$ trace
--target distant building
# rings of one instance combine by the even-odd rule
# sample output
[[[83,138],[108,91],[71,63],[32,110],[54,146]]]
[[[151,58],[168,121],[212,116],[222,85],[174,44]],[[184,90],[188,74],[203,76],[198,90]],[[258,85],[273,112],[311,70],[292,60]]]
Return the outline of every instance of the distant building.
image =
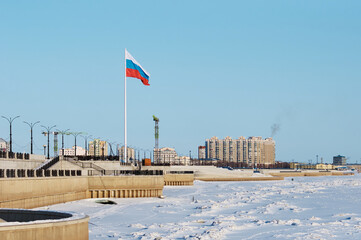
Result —
[[[127,147],[127,161],[132,160],[136,159],[135,158],[135,150],[133,148]],[[118,149],[118,150],[120,154],[120,158],[123,162],[125,156],[123,155],[125,155],[124,152],[125,154],[124,148],[125,148],[123,145],[122,147]]]
[[[245,163],[250,165],[257,164],[264,164],[266,165],[275,163],[275,141],[271,138],[262,139],[262,137],[250,137],[247,139],[244,137],[240,137],[237,139],[232,139],[231,137],[227,137],[224,139],[218,139],[217,137],[213,137],[210,139],[206,139],[205,145],[205,149],[206,159],[216,159],[222,161],[237,163]]]
[[[326,164],[322,163],[318,164],[312,164],[302,163],[292,162],[288,164],[290,164],[290,168],[293,169],[309,169],[326,170],[331,170],[335,169],[335,166],[331,164]]]
[[[177,157],[177,153],[176,153],[175,149],[167,147],[165,147],[156,150],[155,148],[154,153],[154,157],[155,163],[161,164],[168,163],[172,164],[171,163],[175,162],[175,158]]]
[[[95,147],[95,156],[108,156],[108,145],[106,141],[102,141],[99,139],[94,139],[93,141],[89,142],[88,147],[88,155],[93,156],[94,156],[94,145]]]
[[[155,165],[156,164],[160,164],[179,165],[190,165],[191,163],[191,158],[188,156],[178,156],[178,155],[174,148],[166,147],[158,149],[154,149],[153,157]]]
[[[333,159],[333,165],[346,165],[346,158],[345,156],[337,155],[339,156],[334,156]]]
[[[8,141],[7,143],[4,139],[0,138],[0,151],[9,151],[9,146]]]
[[[188,156],[176,156],[173,162],[171,162],[171,165],[190,165],[191,161],[190,157]]]
[[[205,159],[206,157],[206,147],[204,146],[199,146],[198,149],[198,159]]]
[[[73,148],[64,149],[64,156],[75,156],[75,146],[71,147]],[[86,154],[86,150],[83,148],[79,146],[77,146],[76,149],[76,156],[85,156]],[[59,156],[62,156],[62,152],[63,152],[61,148],[59,151]]]

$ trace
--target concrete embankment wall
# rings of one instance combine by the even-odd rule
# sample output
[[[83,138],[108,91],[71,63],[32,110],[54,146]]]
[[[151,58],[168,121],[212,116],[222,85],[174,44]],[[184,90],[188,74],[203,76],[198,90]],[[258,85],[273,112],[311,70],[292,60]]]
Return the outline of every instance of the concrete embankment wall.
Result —
[[[167,186],[186,186],[193,185],[194,183],[194,174],[165,174],[164,177],[164,184]]]
[[[162,195],[163,191],[164,184],[164,180],[163,176],[126,176],[122,177],[114,176],[94,176],[88,178],[88,185],[87,198],[93,198],[112,197],[117,198],[152,197],[158,197]]]
[[[24,208],[26,209],[88,198],[105,197],[158,197],[162,195],[164,180],[163,176],[92,176],[88,177],[59,177],[37,178],[26,178],[0,179],[0,208]]]
[[[278,172],[269,172],[268,174],[273,176],[284,177],[301,177],[308,176],[312,177],[317,176],[337,176],[350,175],[347,173],[335,171],[301,171],[303,172],[296,171],[298,172],[287,171],[283,172],[282,171]],[[350,174],[352,175],[354,174],[352,173]]]
[[[35,160],[29,159],[31,160],[13,159],[0,159],[0,169],[34,169],[44,163],[45,159],[43,160],[33,159]]]
[[[195,178],[198,180],[205,181],[269,181],[280,180],[284,180],[284,177],[277,176],[269,177],[222,177],[216,176],[218,177],[199,177]]]
[[[13,209],[8,209],[4,210],[0,210],[0,218],[6,218],[6,225],[0,225],[0,240],[20,240],[31,239],[38,240],[36,239],[57,240],[87,240],[89,237],[88,226],[89,216],[73,216],[70,214],[56,212],[40,211],[19,210]],[[59,215],[71,215],[64,217],[59,217]]]
[[[77,200],[86,198],[86,192],[88,188],[88,181],[87,177],[58,177],[54,178],[50,177],[51,178],[23,178],[9,179],[11,178],[0,179],[0,208],[23,208],[27,209],[59,203]]]

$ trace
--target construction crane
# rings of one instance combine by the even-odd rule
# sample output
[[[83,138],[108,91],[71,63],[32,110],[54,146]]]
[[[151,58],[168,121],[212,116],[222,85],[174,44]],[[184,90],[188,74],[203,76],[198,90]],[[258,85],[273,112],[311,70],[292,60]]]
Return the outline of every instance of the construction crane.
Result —
[[[155,154],[154,158],[155,156],[154,162],[158,163],[159,154],[158,150],[159,152],[159,118],[158,118],[153,115],[153,120],[155,123],[155,148],[154,152],[155,150]]]

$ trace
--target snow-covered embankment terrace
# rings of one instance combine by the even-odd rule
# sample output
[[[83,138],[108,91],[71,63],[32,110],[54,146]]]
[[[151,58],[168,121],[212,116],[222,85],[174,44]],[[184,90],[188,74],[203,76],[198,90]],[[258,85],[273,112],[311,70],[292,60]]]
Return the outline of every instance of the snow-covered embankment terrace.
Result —
[[[73,212],[85,214],[90,216],[90,239],[361,239],[361,209],[359,205],[361,197],[361,175],[353,176],[335,176],[287,178],[283,181],[229,182],[213,182],[195,181],[194,186],[171,186],[163,188],[165,199],[153,198],[123,199],[112,199],[118,205],[102,205],[95,203],[95,199],[89,199],[50,206],[48,209]]]

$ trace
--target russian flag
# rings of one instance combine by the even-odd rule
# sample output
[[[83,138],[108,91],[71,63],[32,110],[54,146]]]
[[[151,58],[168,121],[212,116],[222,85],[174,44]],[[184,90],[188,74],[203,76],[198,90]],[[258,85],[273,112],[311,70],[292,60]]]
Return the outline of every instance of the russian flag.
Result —
[[[125,50],[126,68],[126,77],[130,77],[137,78],[141,80],[143,84],[149,86],[149,76],[150,76],[146,70],[133,58],[127,50]]]

